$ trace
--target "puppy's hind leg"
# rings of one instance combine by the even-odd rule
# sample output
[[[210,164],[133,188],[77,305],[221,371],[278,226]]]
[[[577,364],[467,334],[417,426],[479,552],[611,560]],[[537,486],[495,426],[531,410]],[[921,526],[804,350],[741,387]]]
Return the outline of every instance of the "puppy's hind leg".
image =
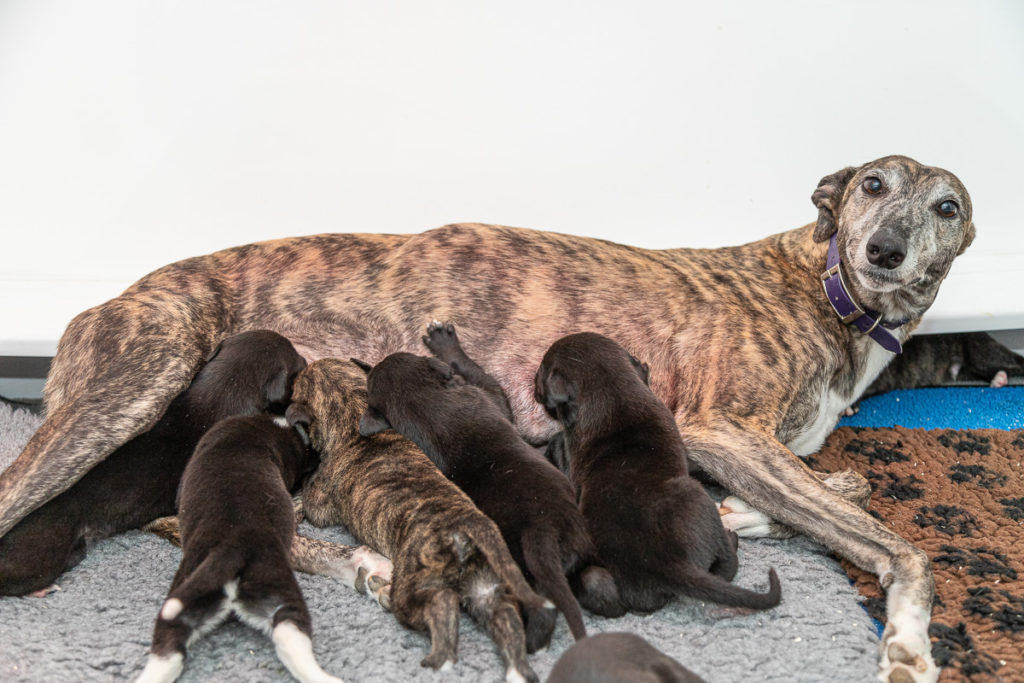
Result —
[[[617,618],[625,615],[627,610],[621,599],[618,589],[611,574],[606,568],[596,565],[590,565],[569,577],[570,585],[574,594],[582,607],[591,613],[610,618]]]
[[[499,654],[506,668],[506,683],[534,682],[540,680],[528,663],[524,626],[515,602],[503,587],[498,578],[485,564],[464,573],[461,588],[465,606],[471,617],[486,630],[497,646]]]
[[[429,592],[431,596],[422,602],[422,617],[431,636],[431,651],[421,662],[421,666],[436,669],[447,670],[451,669],[457,658],[459,606],[459,596],[454,590],[447,588]]]
[[[469,384],[483,389],[494,404],[500,408],[508,421],[513,421],[513,416],[507,396],[496,380],[485,372],[482,368],[465,353],[458,339],[454,326],[451,322],[443,323],[432,321],[427,329],[427,334],[421,339],[436,358],[450,365],[454,373],[460,376]]]
[[[247,566],[239,577],[235,609],[242,621],[259,630],[270,633],[278,658],[292,675],[302,683],[340,683],[340,679],[330,675],[321,668],[314,655],[311,641],[312,627],[309,612],[294,575],[287,564],[287,558],[282,556],[255,562]]]

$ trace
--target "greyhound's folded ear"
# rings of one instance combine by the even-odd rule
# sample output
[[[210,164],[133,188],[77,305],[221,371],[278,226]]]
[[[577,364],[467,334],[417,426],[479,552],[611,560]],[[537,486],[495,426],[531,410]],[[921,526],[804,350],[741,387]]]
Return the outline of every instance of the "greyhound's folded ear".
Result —
[[[963,254],[973,241],[976,234],[976,228],[972,220],[967,226],[959,249],[957,255]]]
[[[847,185],[857,170],[853,167],[848,167],[822,178],[811,197],[812,203],[819,209],[819,213],[816,226],[813,232],[813,239],[817,242],[828,241],[837,230],[836,219],[838,208]]]
[[[350,361],[361,369],[368,374],[373,369],[372,365],[361,360],[354,358],[350,358]]]
[[[361,436],[368,437],[393,428],[385,416],[375,409],[371,407],[367,407],[359,421],[359,432]]]
[[[300,425],[308,430],[312,420],[312,416],[306,404],[293,402],[286,408],[285,418],[290,426]]]

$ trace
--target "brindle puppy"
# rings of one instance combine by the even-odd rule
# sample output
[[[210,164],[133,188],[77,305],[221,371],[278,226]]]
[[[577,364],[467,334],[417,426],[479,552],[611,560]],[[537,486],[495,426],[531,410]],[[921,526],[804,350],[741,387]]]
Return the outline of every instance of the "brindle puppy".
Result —
[[[716,506],[702,485],[688,475],[685,448],[670,411],[647,387],[647,368],[612,340],[594,333],[577,333],[555,342],[545,355],[535,378],[536,398],[563,425],[572,478],[580,493],[580,507],[601,562],[610,570],[622,600],[630,609],[647,612],[660,608],[678,594],[738,607],[763,609],[778,605],[781,593],[775,570],[769,571],[770,591],[763,595],[730,584],[737,570],[736,534],[724,529]]]
[[[824,177],[811,197],[819,213],[815,223],[741,246],[716,249],[645,250],[588,238],[486,225],[454,225],[415,235],[317,235],[243,246],[171,264],[143,278],[117,298],[76,316],[61,339],[45,390],[47,418],[15,462],[0,477],[0,535],[44,501],[61,492],[127,440],[152,426],[176,394],[183,390],[217,340],[233,332],[265,326],[288,336],[307,359],[356,356],[374,362],[395,351],[417,352],[422,320],[457,320],[468,331],[462,342],[507,391],[518,429],[535,445],[553,436],[557,425],[533,399],[532,370],[553,341],[579,330],[600,330],[651,364],[651,389],[670,407],[696,466],[747,501],[759,513],[726,515],[725,524],[742,534],[776,531],[772,520],[812,536],[881,580],[888,593],[886,630],[881,640],[881,676],[893,680],[936,680],[927,630],[934,587],[927,556],[841,495],[849,489],[862,496],[863,486],[836,488],[836,479],[820,479],[797,458],[816,451],[837,420],[894,355],[857,327],[840,319],[824,295],[821,278],[832,236],[850,297],[890,325],[897,340],[905,341],[931,304],[955,257],[970,245],[975,233],[970,196],[953,173],[893,155]]]
[[[307,425],[313,446],[321,453],[323,464],[305,486],[303,497],[304,513],[314,525],[342,524],[356,536],[393,560],[394,567],[390,606],[399,622],[410,628],[430,631],[431,651],[421,664],[434,668],[450,667],[456,660],[460,601],[492,637],[507,668],[506,681],[539,680],[527,661],[525,635],[518,607],[543,613],[545,601],[530,589],[507,549],[496,526],[409,441],[392,433],[365,439],[358,434],[359,417],[366,407],[365,375],[348,361],[325,359],[310,364],[296,379],[292,404],[287,411],[290,423]]]
[[[434,357],[448,365],[456,378],[481,389],[510,424],[513,418],[508,399],[500,385],[480,366],[466,354],[459,341],[454,324],[434,321],[428,326],[427,333],[422,340]],[[620,599],[614,580],[607,569],[594,563],[594,556],[583,557],[584,569],[569,576],[571,589],[583,607],[596,614],[607,617],[621,617],[627,610]],[[563,438],[550,440],[544,454],[545,459],[557,458],[563,451]],[[544,468],[548,476],[552,476],[549,469]],[[557,487],[565,489],[560,482]]]
[[[565,616],[574,639],[586,636],[581,610],[565,575],[578,573],[595,554],[568,480],[521,438],[483,389],[456,380],[450,367],[439,360],[406,353],[390,354],[370,370],[367,379],[367,409],[360,420],[360,433],[366,436],[392,429],[415,442],[446,477],[452,480],[481,510],[496,523],[516,561],[532,579],[536,589],[551,600]],[[528,618],[527,626],[532,645],[543,646],[550,640],[550,631],[543,634],[543,640],[533,640],[533,625]]]
[[[300,486],[304,477],[318,466],[319,459],[304,437],[288,426],[284,418],[265,415],[254,417],[233,417],[220,421],[202,437],[181,478],[179,498],[183,556],[154,627],[151,651],[138,683],[172,682],[183,670],[187,645],[234,614],[243,622],[270,635],[279,658],[293,676],[304,683],[341,683],[340,679],[327,674],[317,663],[311,646],[312,624],[306,603],[288,561],[296,524],[290,492]]]

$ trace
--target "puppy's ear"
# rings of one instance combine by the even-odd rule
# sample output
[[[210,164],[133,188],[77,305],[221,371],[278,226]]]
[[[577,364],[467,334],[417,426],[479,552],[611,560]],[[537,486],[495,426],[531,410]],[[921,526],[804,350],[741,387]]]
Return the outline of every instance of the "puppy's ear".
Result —
[[[291,393],[291,375],[287,369],[281,369],[274,374],[265,386],[265,397],[268,403],[282,403],[287,401]]]
[[[976,234],[976,228],[972,220],[967,226],[959,249],[957,255],[963,254],[973,241]]]
[[[373,366],[366,362],[355,358],[350,358],[350,361],[365,372],[367,375],[373,368]]]
[[[650,384],[650,370],[648,364],[631,355],[630,356],[631,363],[645,384],[649,386]]]
[[[823,177],[811,197],[812,203],[819,209],[819,213],[816,226],[813,232],[813,239],[818,242],[828,241],[837,230],[836,215],[842,197],[847,185],[857,170],[853,167],[847,167],[833,174]]]
[[[453,377],[453,370],[450,365],[434,357],[429,357],[428,363],[432,371],[442,376],[443,380],[450,381]]]
[[[286,410],[285,417],[290,426],[300,425],[308,430],[312,420],[312,416],[307,405],[303,403],[291,403]]]
[[[208,363],[214,359],[220,352],[222,348],[223,344],[223,340],[218,343],[208,355],[205,360],[206,363]]]
[[[359,425],[359,431],[361,436],[368,437],[393,428],[385,416],[375,409],[368,406],[360,418]]]
[[[578,412],[577,408],[575,387],[554,368],[545,378],[543,391],[545,398],[544,404],[549,413],[553,411],[566,428],[570,428],[575,425]]]

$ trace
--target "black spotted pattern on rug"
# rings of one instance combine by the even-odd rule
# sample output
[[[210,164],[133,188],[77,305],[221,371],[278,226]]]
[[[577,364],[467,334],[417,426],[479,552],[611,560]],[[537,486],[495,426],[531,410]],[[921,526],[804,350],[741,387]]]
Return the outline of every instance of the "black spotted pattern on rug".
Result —
[[[929,554],[936,580],[936,593],[930,630],[933,658],[942,669],[941,681],[1024,681],[1024,464],[1024,431],[894,429],[840,428],[815,457],[815,470],[834,472],[851,469],[864,475],[873,490],[868,513]],[[885,596],[874,576],[843,562],[864,598],[865,609],[876,619],[885,621]]]

